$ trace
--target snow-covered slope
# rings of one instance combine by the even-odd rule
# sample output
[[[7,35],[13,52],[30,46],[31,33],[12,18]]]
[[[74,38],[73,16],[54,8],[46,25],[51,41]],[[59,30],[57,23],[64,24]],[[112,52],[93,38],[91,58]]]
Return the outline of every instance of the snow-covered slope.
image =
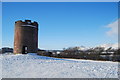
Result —
[[[60,59],[48,57],[35,55],[36,54],[30,54],[24,55],[20,54],[18,55],[3,55],[3,59],[2,64],[3,67],[2,72],[2,77],[5,78],[118,78],[117,71],[118,73],[118,63],[116,62],[105,62],[101,61],[83,60],[65,59]]]
[[[118,49],[118,43],[114,43],[116,44],[104,44],[100,45],[100,47],[104,47],[105,49],[106,50],[111,47],[113,48],[111,49]]]

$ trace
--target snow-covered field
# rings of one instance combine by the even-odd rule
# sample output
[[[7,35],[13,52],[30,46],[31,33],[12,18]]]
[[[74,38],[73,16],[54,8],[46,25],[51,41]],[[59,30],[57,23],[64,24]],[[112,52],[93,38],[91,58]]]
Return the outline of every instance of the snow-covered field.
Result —
[[[39,56],[34,54],[30,54],[24,55],[20,54],[18,55],[1,55],[0,58],[2,58],[2,77],[5,78],[118,78],[118,62],[98,61],[86,60],[63,59],[54,58],[42,56]]]

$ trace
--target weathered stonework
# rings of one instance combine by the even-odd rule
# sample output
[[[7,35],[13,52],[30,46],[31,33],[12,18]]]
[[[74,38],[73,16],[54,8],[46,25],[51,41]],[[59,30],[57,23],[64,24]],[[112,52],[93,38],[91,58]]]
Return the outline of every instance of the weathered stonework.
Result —
[[[21,21],[16,21],[15,24],[15,28],[14,43],[14,53],[16,54],[20,54],[33,53],[37,53],[38,47],[38,23],[36,22],[31,22],[31,20],[27,20],[23,21],[19,20]]]

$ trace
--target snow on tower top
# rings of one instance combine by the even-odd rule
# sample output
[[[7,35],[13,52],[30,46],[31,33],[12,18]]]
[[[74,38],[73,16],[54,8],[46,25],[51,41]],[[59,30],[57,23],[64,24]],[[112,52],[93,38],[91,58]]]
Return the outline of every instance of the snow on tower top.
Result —
[[[24,21],[20,20],[15,22],[15,23],[19,24],[24,27],[31,27],[38,28],[38,23],[34,21],[35,22],[31,22],[31,20],[26,20]]]

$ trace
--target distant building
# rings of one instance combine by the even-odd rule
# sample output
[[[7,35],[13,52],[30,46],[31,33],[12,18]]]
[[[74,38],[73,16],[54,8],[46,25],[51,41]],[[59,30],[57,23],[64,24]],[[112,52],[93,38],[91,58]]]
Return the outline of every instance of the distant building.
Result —
[[[19,20],[21,21],[16,21],[15,24],[15,28],[14,43],[14,53],[16,54],[20,54],[33,53],[37,53],[38,49],[38,23],[36,22],[31,22],[31,20],[27,20],[23,21]]]
[[[13,48],[11,48],[5,47],[1,49],[2,51],[1,52],[2,54],[7,53],[13,53]]]

